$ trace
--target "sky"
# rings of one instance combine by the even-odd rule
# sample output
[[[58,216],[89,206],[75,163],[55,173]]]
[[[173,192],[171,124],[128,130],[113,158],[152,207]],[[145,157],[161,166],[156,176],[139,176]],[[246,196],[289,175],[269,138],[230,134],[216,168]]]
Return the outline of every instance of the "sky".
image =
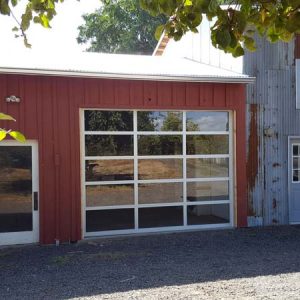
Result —
[[[83,24],[83,20],[81,16],[86,13],[89,13],[100,7],[100,0],[81,0],[80,2],[76,0],[65,0],[64,4],[59,4],[57,8],[57,14],[54,18],[51,25],[52,29],[46,29],[38,24],[32,24],[27,33],[28,39],[33,49],[26,49],[23,42],[22,38],[15,38],[12,29],[16,24],[14,20],[10,17],[0,15],[0,34],[1,38],[0,57],[0,62],[5,60],[5,56],[18,55],[29,52],[34,53],[34,55],[45,57],[47,55],[58,55],[63,52],[73,53],[82,51],[87,47],[77,44],[76,38],[78,34],[77,29],[79,25]],[[14,14],[20,17],[27,0],[22,0],[20,6],[14,9]]]

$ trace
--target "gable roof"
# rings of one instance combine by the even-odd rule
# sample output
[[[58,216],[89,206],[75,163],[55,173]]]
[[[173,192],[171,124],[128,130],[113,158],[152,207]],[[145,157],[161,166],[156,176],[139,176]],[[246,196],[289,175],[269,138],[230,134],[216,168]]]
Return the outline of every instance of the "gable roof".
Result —
[[[166,81],[205,82],[220,82],[243,83],[253,82],[254,78],[241,74],[197,62],[184,58],[175,58],[154,56],[132,55],[109,54],[93,53],[86,52],[73,55],[68,54],[57,56],[45,57],[37,56],[32,52],[17,57],[5,58],[5,61],[0,62],[0,73],[7,74],[49,75],[56,76],[104,78],[117,79],[151,80]]]

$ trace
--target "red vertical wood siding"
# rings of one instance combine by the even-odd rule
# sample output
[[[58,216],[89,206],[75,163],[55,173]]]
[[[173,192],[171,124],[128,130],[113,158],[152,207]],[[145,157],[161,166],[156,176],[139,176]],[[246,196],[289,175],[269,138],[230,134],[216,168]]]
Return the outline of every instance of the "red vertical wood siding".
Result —
[[[236,169],[236,183],[237,197],[236,201],[237,219],[237,226],[247,226],[246,171],[245,88],[244,84],[188,83],[95,79],[52,77],[48,76],[0,75],[0,111],[13,115],[17,120],[16,124],[10,123],[4,123],[7,128],[17,128],[22,130],[28,139],[37,140],[39,145],[39,175],[40,197],[40,240],[42,244],[54,243],[57,238],[61,242],[81,240],[81,206],[80,131],[79,112],[80,108],[143,109],[188,109],[231,110],[235,112],[236,118],[236,147],[235,151]],[[21,97],[21,103],[5,103],[5,97],[13,94]]]

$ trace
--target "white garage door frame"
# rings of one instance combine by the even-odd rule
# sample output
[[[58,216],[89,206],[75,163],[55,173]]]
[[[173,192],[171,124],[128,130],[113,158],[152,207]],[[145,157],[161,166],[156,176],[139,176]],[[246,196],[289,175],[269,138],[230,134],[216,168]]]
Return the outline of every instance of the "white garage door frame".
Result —
[[[81,174],[82,224],[82,238],[135,234],[162,232],[214,229],[222,229],[233,228],[235,225],[235,161],[234,155],[235,151],[234,124],[234,112],[227,110],[179,110],[150,109],[146,110],[142,109],[135,110],[131,109],[120,109],[94,108],[88,108],[80,109],[80,130]],[[178,132],[142,132],[143,135],[171,135],[182,134],[183,155],[138,156],[137,141],[138,134],[140,134],[137,129],[137,111],[166,111],[164,112],[174,111],[183,112],[183,130]],[[85,160],[96,160],[99,159],[104,160],[123,159],[134,159],[134,180],[126,181],[117,181],[86,182],[85,177]],[[131,184],[134,183],[134,192],[135,200],[134,205],[86,207],[86,184],[90,185],[121,184]],[[85,134],[104,135],[126,135],[133,134],[134,140],[134,157],[130,156],[85,156]],[[135,225],[134,229],[114,230],[90,232],[86,232],[86,211],[96,210],[119,209],[122,208],[134,208],[134,220]],[[123,131],[99,131],[95,132],[85,131],[84,126],[84,110],[107,111],[131,111],[134,115],[134,127],[133,132]],[[183,162],[183,179],[178,179],[138,180],[138,159],[159,159],[161,158],[180,158]],[[179,182],[183,183],[183,203],[145,204],[138,204],[138,184],[149,183],[165,183],[174,183]],[[138,228],[138,208],[177,206],[183,206],[184,213],[183,222],[183,226],[158,227],[152,228]],[[224,134],[229,136],[229,153],[226,155],[186,155],[186,135],[220,135]],[[195,179],[187,178],[186,161],[189,158],[229,158],[229,177],[224,177]],[[187,225],[187,205],[204,205],[207,204],[229,204],[229,223],[196,225]],[[228,180],[229,184],[229,199],[214,201],[200,201],[191,203],[187,201],[187,182],[223,181],[221,180]],[[229,117],[229,131],[206,131],[186,132],[186,112],[227,112]]]

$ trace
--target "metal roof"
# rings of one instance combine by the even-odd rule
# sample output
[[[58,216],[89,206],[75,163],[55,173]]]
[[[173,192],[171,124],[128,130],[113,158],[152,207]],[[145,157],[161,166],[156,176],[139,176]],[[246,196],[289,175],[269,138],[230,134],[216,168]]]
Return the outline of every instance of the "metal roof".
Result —
[[[72,55],[64,54],[41,57],[41,55],[35,55],[33,52],[18,56],[12,56],[4,61],[0,61],[0,73],[11,74],[48,75],[56,76],[79,77],[107,78],[120,79],[150,80],[169,81],[202,82],[208,82],[251,83],[255,79],[246,75],[233,72],[197,62],[184,58],[173,58],[153,56],[92,53],[87,52],[79,53]]]

